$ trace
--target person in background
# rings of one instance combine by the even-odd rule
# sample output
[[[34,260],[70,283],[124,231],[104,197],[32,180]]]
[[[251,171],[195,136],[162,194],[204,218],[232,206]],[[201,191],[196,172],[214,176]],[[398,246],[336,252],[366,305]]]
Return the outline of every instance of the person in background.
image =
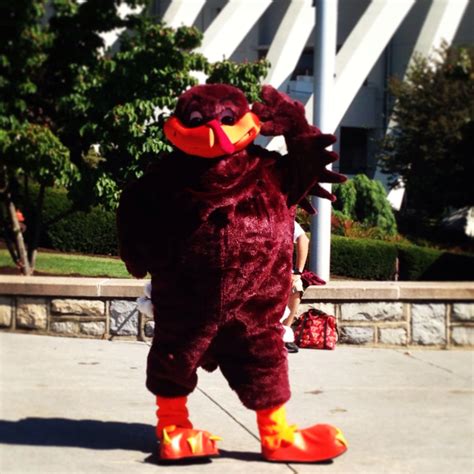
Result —
[[[295,262],[292,277],[292,286],[286,310],[282,320],[283,325],[285,330],[284,339],[286,349],[291,353],[298,353],[298,347],[294,341],[294,334],[291,326],[296,316],[304,290],[301,276],[305,267],[309,250],[309,240],[301,226],[295,221],[294,233],[295,253]]]

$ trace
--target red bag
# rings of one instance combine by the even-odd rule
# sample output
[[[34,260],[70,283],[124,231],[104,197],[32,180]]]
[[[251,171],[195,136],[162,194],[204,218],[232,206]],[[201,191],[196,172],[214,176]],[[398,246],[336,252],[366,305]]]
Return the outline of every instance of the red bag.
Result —
[[[325,349],[334,350],[338,339],[336,320],[335,316],[329,315],[317,309],[311,309],[301,315],[292,325],[295,335],[295,343],[301,348]]]

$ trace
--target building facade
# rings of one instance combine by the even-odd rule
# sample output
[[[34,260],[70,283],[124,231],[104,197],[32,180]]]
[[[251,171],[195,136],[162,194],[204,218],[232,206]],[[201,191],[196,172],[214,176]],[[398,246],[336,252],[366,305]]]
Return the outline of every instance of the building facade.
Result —
[[[338,0],[336,62],[334,96],[334,128],[325,132],[334,132],[338,137],[336,148],[340,155],[339,170],[348,175],[364,173],[371,177],[384,178],[377,171],[377,150],[390,122],[391,103],[387,90],[389,77],[403,78],[415,53],[430,55],[444,42],[458,44],[474,44],[474,2],[469,0]],[[240,62],[266,57],[272,65],[265,81],[307,104],[307,114],[312,117],[314,29],[317,14],[313,0],[154,0],[149,12],[171,26],[194,25],[205,33],[201,51],[211,61],[227,58]]]

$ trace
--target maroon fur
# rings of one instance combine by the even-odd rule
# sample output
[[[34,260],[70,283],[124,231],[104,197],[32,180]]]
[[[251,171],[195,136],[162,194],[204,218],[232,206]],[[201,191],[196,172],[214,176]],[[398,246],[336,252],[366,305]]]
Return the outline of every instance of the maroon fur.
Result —
[[[148,271],[152,277],[152,297],[155,313],[155,335],[148,359],[147,386],[153,393],[168,397],[187,395],[195,388],[197,381],[196,369],[201,366],[211,370],[218,366],[245,406],[252,409],[270,408],[286,402],[290,397],[286,352],[282,340],[281,318],[286,304],[290,287],[295,207],[310,191],[322,195],[317,183],[321,181],[342,181],[342,177],[323,168],[337,157],[323,149],[334,140],[308,124],[301,111],[288,106],[286,97],[265,87],[263,99],[267,103],[254,107],[264,122],[265,134],[284,133],[290,154],[285,156],[252,145],[235,154],[212,159],[188,156],[178,150],[158,161],[145,176],[127,188],[122,195],[118,215],[121,256],[134,277],[143,277]],[[249,109],[242,93],[231,86],[209,85],[194,88],[182,94],[175,113],[185,124],[191,111],[198,110],[209,120],[230,108],[239,117]],[[285,132],[285,112],[290,133]],[[271,123],[278,116],[278,124]]]

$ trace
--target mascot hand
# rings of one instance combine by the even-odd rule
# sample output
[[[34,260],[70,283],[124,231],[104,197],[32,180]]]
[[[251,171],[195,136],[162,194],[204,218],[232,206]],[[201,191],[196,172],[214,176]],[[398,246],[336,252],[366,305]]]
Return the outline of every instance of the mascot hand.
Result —
[[[137,307],[139,311],[147,316],[154,317],[153,306],[151,299],[151,282],[147,282],[144,287],[144,296],[137,298]]]
[[[304,106],[299,102],[292,99],[288,96],[269,85],[264,85],[261,93],[262,102],[258,102],[253,105],[252,111],[258,116],[262,123],[261,134],[267,136],[273,136],[282,135],[286,138],[292,137],[293,138],[297,135],[308,133],[312,128],[308,123],[306,119]]]

